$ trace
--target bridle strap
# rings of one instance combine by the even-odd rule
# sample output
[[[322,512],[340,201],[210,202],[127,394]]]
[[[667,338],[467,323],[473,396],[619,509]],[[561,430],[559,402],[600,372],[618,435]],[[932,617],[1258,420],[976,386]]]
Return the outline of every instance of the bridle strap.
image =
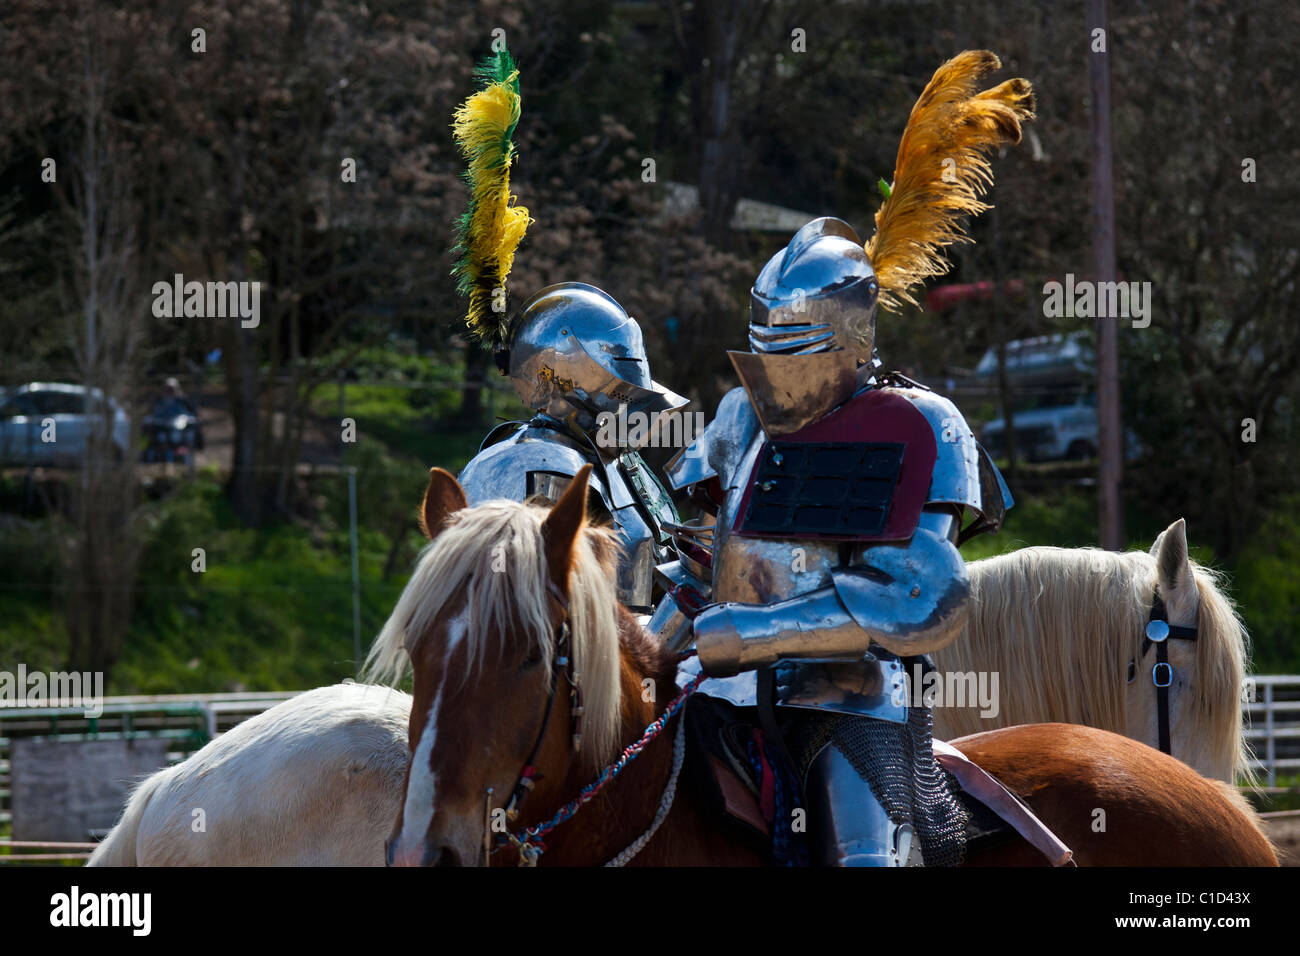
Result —
[[[1157,588],[1154,594],[1152,607],[1149,618],[1149,623],[1153,621],[1161,621],[1167,626],[1167,637],[1195,641],[1198,636],[1198,628],[1194,627],[1168,625],[1168,615],[1162,598]],[[1144,657],[1154,643],[1163,643],[1152,640],[1148,633],[1144,632],[1142,647],[1140,656]]]
[[[580,694],[577,690],[578,676],[573,670],[571,649],[568,645],[570,634],[569,621],[570,605],[567,597],[555,582],[547,578],[547,591],[561,607],[563,614],[554,646],[554,652],[551,664],[551,677],[546,706],[540,726],[533,745],[513,788],[505,808],[507,819],[513,820],[517,817],[524,798],[542,776],[536,769],[536,760],[546,736],[554,706],[560,673],[562,669],[575,692],[574,723],[575,748],[580,737],[580,726],[582,711]]]
[[[536,772],[535,762],[545,737],[553,710],[558,682],[558,669],[553,663],[549,691],[542,722],[529,754],[519,775],[506,806],[507,818],[513,820],[517,815],[524,798],[542,775]],[[567,631],[567,622],[561,628]]]
[[[1172,756],[1169,711],[1169,687],[1172,681],[1171,669],[1168,662],[1167,641],[1159,643],[1157,650],[1157,663],[1153,669],[1153,680],[1157,689],[1158,747],[1164,753]],[[1160,683],[1158,673],[1166,677],[1166,682]]]
[[[1157,586],[1154,593],[1152,605],[1142,644],[1141,657],[1145,657],[1151,646],[1155,644],[1157,661],[1152,670],[1152,680],[1157,692],[1158,747],[1162,752],[1172,755],[1171,744],[1169,700],[1169,689],[1173,681],[1173,670],[1168,660],[1168,640],[1174,638],[1195,641],[1199,635],[1196,627],[1173,626],[1168,623],[1168,614]]]
[[[660,715],[648,725],[640,738],[624,749],[618,760],[603,769],[596,780],[584,787],[577,797],[561,808],[547,821],[516,833],[507,831],[499,837],[501,844],[513,844],[520,854],[520,866],[534,867],[546,847],[541,838],[571,818],[613,780],[655,740],[675,715],[680,715],[690,695],[696,691],[706,677],[702,673],[686,685]],[[620,865],[619,858],[629,859],[649,841],[671,807],[684,752],[683,732],[680,725],[674,747],[674,767],[654,821],[645,834],[611,861],[611,865]]]

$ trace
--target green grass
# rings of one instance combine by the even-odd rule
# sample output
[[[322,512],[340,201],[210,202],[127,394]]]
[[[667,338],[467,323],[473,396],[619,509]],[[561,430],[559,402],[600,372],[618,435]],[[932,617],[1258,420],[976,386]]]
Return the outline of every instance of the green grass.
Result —
[[[369,382],[389,382],[393,385],[345,383],[343,390],[344,416],[356,419],[358,436],[380,442],[391,456],[423,463],[426,468],[437,465],[456,472],[474,455],[488,428],[498,420],[528,418],[533,414],[495,372],[489,368],[489,388],[483,393],[483,421],[462,421],[461,410],[462,392],[457,384],[463,380],[459,357],[453,362],[408,353],[398,342],[389,346],[368,349],[352,359],[351,370],[354,377]],[[322,417],[337,418],[339,413],[339,387],[325,384],[314,394],[313,411]]]
[[[303,518],[257,529],[244,528],[236,518],[214,472],[180,483],[170,497],[145,505],[135,610],[122,654],[108,681],[109,694],[296,689],[331,683],[355,674],[347,484],[346,474],[322,473],[308,480],[309,513]],[[358,441],[344,450],[343,463],[357,468],[362,652],[366,649],[392,609],[422,541],[413,521],[433,464],[457,472],[476,451],[488,427],[498,418],[518,418],[531,414],[510,394],[495,390],[485,396],[485,422],[459,422],[460,390],[436,386],[409,388],[347,383],[344,388],[345,415],[356,420]],[[57,570],[50,543],[53,525],[47,518],[6,525],[0,538],[0,668],[24,661],[30,668],[63,669],[68,633],[52,587]],[[380,351],[363,354],[357,367],[359,377],[398,383],[455,381],[458,370],[425,358]],[[324,386],[315,396],[313,410],[323,417],[338,417],[338,388]],[[0,480],[0,502],[20,502],[18,479]],[[206,571],[192,571],[194,548],[205,549]],[[383,570],[399,536],[392,576],[384,581]]]
[[[346,522],[346,487],[341,477],[321,477],[316,482],[327,505],[315,527],[290,524],[255,530],[239,527],[216,480],[208,474],[181,486],[174,496],[149,508],[138,579],[135,611],[122,655],[110,677],[108,693],[172,693],[192,691],[296,689],[330,683],[355,674],[350,556]],[[23,585],[0,590],[0,665],[22,660],[35,669],[60,669],[65,665],[66,630],[50,590],[51,576],[14,565],[12,549],[6,549],[6,580]],[[392,539],[374,528],[362,527],[359,534],[363,651],[388,614],[404,581],[405,565],[387,582],[380,578]],[[206,572],[192,570],[194,547],[205,550]],[[407,529],[407,554],[418,548],[418,535]],[[40,537],[46,522],[37,522],[31,536]],[[332,513],[342,511],[343,524]]]
[[[237,521],[214,472],[180,483],[169,498],[145,504],[135,610],[122,655],[110,676],[108,693],[180,693],[192,691],[297,689],[330,683],[355,674],[347,484],[346,474],[323,473],[309,479],[310,514],[304,519],[252,530]],[[422,540],[413,522],[432,464],[458,471],[477,449],[488,426],[455,422],[460,392],[348,384],[345,391],[346,413],[357,420],[358,441],[344,452],[343,464],[357,467],[362,653],[392,609]],[[50,545],[53,523],[47,518],[6,526],[0,542],[0,667],[25,662],[30,668],[63,669],[68,634],[52,587],[57,569]],[[337,390],[322,389],[314,409],[321,415],[337,415]],[[493,403],[499,414],[516,417],[527,410],[498,393]],[[390,580],[383,580],[383,569],[398,536],[397,560]],[[205,549],[206,571],[192,571],[194,548]],[[20,498],[15,488],[3,487],[0,499]]]
[[[1286,788],[1267,793],[1251,790],[1243,790],[1247,798],[1259,812],[1275,812],[1300,810],[1300,774],[1285,775],[1279,774],[1276,780],[1276,788]]]
[[[1233,590],[1249,627],[1258,672],[1300,673],[1300,642],[1297,638],[1297,623],[1300,619],[1300,534],[1300,500],[1291,500],[1275,511],[1232,565]]]
[[[1062,492],[1046,497],[1033,498],[1021,497],[1009,511],[998,534],[984,534],[970,540],[962,547],[962,554],[968,561],[1008,553],[1027,546],[1050,545],[1065,547],[1080,547],[1096,544],[1095,505],[1090,496],[1073,492]]]
[[[377,385],[347,384],[344,390],[345,416],[355,419],[358,436],[379,442],[394,456],[426,463],[426,468],[437,465],[456,472],[475,454],[487,430],[500,419],[531,418],[531,411],[513,396],[496,390],[489,391],[484,400],[484,421],[465,423],[458,420],[460,392],[442,390],[432,399],[433,390],[393,388]],[[334,417],[338,414],[337,388],[327,388],[319,392],[313,407],[318,415]]]

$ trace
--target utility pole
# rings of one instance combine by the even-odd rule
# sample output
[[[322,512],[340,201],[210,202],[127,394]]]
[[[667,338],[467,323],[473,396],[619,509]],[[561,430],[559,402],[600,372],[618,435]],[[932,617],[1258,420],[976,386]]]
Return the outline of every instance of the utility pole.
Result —
[[[1092,222],[1095,283],[1114,282],[1116,275],[1109,63],[1108,0],[1088,0],[1089,74],[1091,109],[1090,161],[1092,173]],[[1100,544],[1106,550],[1122,550],[1125,539],[1120,491],[1122,476],[1121,425],[1117,338],[1118,316],[1103,315],[1101,308],[1095,318],[1097,353],[1097,410],[1099,434],[1099,470],[1098,475]],[[1105,301],[1099,294],[1095,301]]]

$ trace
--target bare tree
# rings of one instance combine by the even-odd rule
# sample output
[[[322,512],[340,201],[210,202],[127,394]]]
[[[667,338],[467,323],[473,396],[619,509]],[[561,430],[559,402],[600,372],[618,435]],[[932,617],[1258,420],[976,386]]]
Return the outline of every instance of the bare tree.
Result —
[[[98,6],[88,0],[83,4],[78,56],[80,70],[74,87],[81,128],[81,145],[72,162],[67,193],[58,191],[66,216],[70,270],[67,287],[70,303],[67,332],[86,392],[85,413],[87,423],[77,484],[65,500],[60,539],[69,636],[69,667],[75,670],[110,671],[121,651],[131,617],[139,545],[135,525],[136,484],[131,441],[124,450],[114,444],[114,402],[132,394],[141,329],[132,167],[105,101],[112,76],[103,52],[108,48],[104,18]]]

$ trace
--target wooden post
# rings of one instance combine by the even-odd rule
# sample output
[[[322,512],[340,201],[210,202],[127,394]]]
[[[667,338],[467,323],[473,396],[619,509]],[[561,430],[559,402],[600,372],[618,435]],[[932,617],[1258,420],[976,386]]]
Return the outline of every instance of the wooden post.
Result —
[[[359,674],[362,662],[360,603],[359,551],[357,524],[357,505],[356,466],[349,466],[347,472],[349,507],[349,520],[352,590],[353,616],[353,642],[355,666]]]
[[[1108,0],[1088,0],[1089,77],[1091,100],[1091,118],[1090,158],[1092,173],[1092,221],[1094,262],[1093,277],[1096,282],[1114,282],[1116,278],[1109,71]],[[1101,315],[1096,315],[1099,452],[1099,534],[1101,546],[1109,550],[1122,550],[1125,542],[1121,495],[1122,469],[1120,395],[1117,347],[1117,316]],[[1097,39],[1093,32],[1098,29],[1104,31],[1104,52],[1096,52]]]

